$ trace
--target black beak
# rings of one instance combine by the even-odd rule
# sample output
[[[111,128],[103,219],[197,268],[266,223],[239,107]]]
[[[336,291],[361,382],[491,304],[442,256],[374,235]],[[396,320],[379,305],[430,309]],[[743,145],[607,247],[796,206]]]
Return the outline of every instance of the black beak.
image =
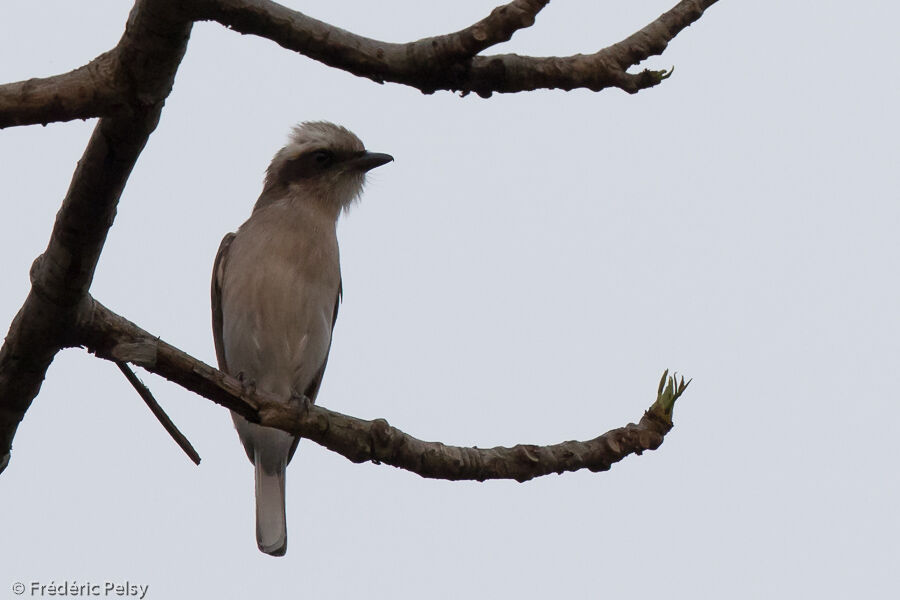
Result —
[[[383,165],[394,160],[390,154],[371,152],[367,151],[347,161],[347,166],[351,168],[366,172],[370,170]]]

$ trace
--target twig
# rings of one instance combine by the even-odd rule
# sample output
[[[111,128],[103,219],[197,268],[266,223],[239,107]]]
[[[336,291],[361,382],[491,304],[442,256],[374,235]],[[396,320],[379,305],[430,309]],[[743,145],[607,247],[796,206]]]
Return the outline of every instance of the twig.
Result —
[[[155,399],[147,386],[141,382],[127,364],[121,361],[114,361],[119,368],[147,405],[160,423],[173,439],[196,465],[200,464],[201,458],[189,441],[180,431]]]

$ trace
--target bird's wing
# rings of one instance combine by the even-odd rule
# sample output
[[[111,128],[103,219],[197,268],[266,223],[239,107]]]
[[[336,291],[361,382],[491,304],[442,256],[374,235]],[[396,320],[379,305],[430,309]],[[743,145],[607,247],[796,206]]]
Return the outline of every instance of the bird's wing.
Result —
[[[328,355],[327,353],[323,363],[303,393],[311,402],[315,402],[324,374],[327,365]],[[336,321],[340,303],[342,299],[342,280],[339,285],[335,299],[332,322],[332,332]],[[297,437],[289,451],[288,461],[290,461],[294,454],[301,438]],[[330,342],[329,344],[329,354],[330,352]]]
[[[310,401],[315,402],[327,364],[328,353],[326,355],[325,360],[303,393]],[[340,303],[342,299],[342,282],[339,283],[338,289],[335,298],[332,321],[332,332],[336,321]],[[330,342],[329,344],[329,354],[330,352]]]
[[[221,242],[214,262],[211,285],[212,325],[215,349],[218,363],[220,369],[227,372],[228,368],[226,363],[223,336],[223,318],[221,298],[222,284],[230,246],[235,237],[235,233],[227,233]]]

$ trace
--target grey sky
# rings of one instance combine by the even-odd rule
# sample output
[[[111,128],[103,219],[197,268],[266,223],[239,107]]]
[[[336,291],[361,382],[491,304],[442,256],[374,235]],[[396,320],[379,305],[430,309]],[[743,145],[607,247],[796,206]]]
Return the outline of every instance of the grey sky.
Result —
[[[264,169],[294,122],[326,118],[350,127],[373,150],[392,153],[397,161],[372,173],[364,200],[339,224],[345,293],[319,403],[362,418],[382,417],[418,438],[479,447],[588,438],[641,417],[666,366],[695,379],[675,413],[676,428],[659,451],[628,459],[602,475],[582,472],[520,484],[433,482],[387,466],[357,465],[304,440],[288,471],[289,553],[281,560],[259,554],[253,537],[252,474],[226,411],[149,374],[139,373],[204,458],[198,469],[180,453],[113,365],[74,349],[60,353],[16,437],[11,464],[0,480],[0,599],[16,581],[124,581],[151,586],[148,598],[243,597],[548,598],[648,597],[691,598],[895,598],[900,554],[897,370],[900,361],[897,269],[900,210],[897,5],[890,2],[790,2],[721,0],[647,66],[677,69],[663,85],[631,97],[619,91],[498,95],[488,100],[374,84],[213,24],[198,24],[162,119],[127,186],[91,291],[107,306],[212,365],[215,361],[209,321],[209,275],[220,238],[244,221],[259,193]],[[0,325],[5,330],[28,291],[28,267],[45,246],[53,220],[94,122],[0,130],[0,183],[2,187]],[[0,2],[0,82],[66,72],[113,46],[123,31],[128,2]],[[554,2],[504,50],[539,55],[594,51],[641,27],[676,1]],[[495,2],[384,2],[285,2],[289,6],[363,35],[400,42],[458,29],[486,15]]]

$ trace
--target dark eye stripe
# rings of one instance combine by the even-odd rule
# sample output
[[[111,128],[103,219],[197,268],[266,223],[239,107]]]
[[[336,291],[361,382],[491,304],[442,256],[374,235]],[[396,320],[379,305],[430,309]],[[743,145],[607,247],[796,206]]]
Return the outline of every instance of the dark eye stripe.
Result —
[[[317,175],[321,173],[337,161],[337,157],[329,151],[325,150],[315,150],[303,154],[291,160],[286,161],[279,173],[278,180],[280,184],[286,185],[292,181],[309,178]]]
[[[319,165],[324,166],[331,164],[333,161],[334,157],[332,153],[326,150],[317,150],[312,153],[312,158],[315,163]]]

